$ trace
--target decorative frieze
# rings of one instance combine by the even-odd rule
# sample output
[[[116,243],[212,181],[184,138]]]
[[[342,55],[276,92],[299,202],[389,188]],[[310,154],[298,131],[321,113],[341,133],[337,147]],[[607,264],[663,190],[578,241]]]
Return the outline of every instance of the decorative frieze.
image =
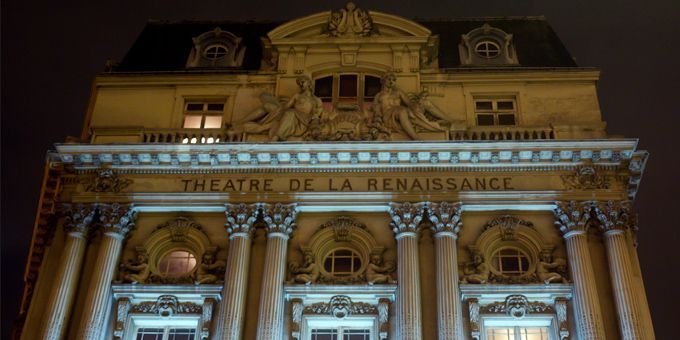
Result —
[[[541,302],[529,302],[526,296],[522,295],[509,295],[504,302],[498,302],[484,306],[481,310],[482,313],[504,313],[516,319],[523,319],[527,314],[534,313],[554,313],[553,307]]]
[[[190,302],[180,302],[176,296],[172,295],[162,295],[155,301],[149,301],[131,305],[129,313],[142,313],[155,314],[163,317],[167,317],[179,314],[203,314],[203,306]]]

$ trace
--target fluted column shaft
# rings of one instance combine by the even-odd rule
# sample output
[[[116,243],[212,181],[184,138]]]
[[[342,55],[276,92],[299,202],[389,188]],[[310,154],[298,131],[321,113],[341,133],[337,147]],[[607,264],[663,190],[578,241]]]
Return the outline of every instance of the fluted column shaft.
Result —
[[[247,290],[247,283],[249,271],[250,260],[251,238],[249,233],[242,233],[231,234],[225,277],[225,283],[223,293],[223,298],[221,304],[220,320],[221,330],[221,339],[229,339],[236,340],[241,339],[244,319]]]
[[[573,230],[568,232],[564,235],[571,272],[571,277],[574,283],[573,294],[574,306],[576,317],[576,322],[579,338],[591,340],[605,339],[601,310],[596,285],[596,279],[591,262],[591,258],[588,246],[587,236],[585,230]]]
[[[633,280],[633,272],[624,230],[618,229],[613,229],[604,232],[612,288],[614,295],[621,338],[625,340],[644,339],[644,332],[640,318],[640,308],[638,300],[636,296],[636,286]]]
[[[437,311],[438,321],[438,332],[440,340],[445,340],[464,339],[463,333],[462,310],[458,284],[459,281],[458,272],[456,238],[455,233],[443,231],[435,234],[434,239],[436,258]]]
[[[401,232],[396,237],[397,241],[398,263],[398,279],[397,308],[396,315],[398,322],[400,339],[413,339],[418,340],[422,339],[422,326],[421,305],[420,282],[418,239],[416,232]]]
[[[284,308],[283,283],[285,279],[286,258],[288,235],[283,233],[275,232],[271,232],[266,236],[268,237],[266,249],[264,269],[262,280],[257,335],[257,339],[268,340],[274,340],[281,339],[283,332]]]
[[[64,334],[65,326],[68,322],[73,302],[74,296],[80,273],[87,241],[83,231],[72,231],[67,233],[66,240],[51,292],[49,296],[49,300],[43,315],[41,336],[40,339],[58,340],[63,338]]]
[[[79,329],[77,339],[99,340],[102,339],[104,319],[109,310],[107,308],[111,295],[111,284],[121,250],[122,246],[123,236],[115,232],[106,232],[103,236],[101,244],[97,255],[97,259],[93,268],[94,271],[91,278],[84,304],[82,319]]]

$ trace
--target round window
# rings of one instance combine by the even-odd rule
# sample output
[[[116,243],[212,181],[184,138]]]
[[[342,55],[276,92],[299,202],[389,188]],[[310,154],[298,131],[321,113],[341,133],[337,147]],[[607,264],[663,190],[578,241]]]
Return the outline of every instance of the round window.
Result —
[[[480,56],[484,58],[488,58],[489,59],[497,57],[500,53],[500,46],[496,42],[489,40],[485,40],[476,44],[475,48],[475,52]]]
[[[161,276],[165,277],[176,278],[187,276],[196,266],[196,257],[190,252],[183,250],[176,250],[170,252],[163,256],[158,266]]]
[[[502,248],[495,253],[492,258],[491,264],[496,271],[508,276],[520,276],[526,273],[529,269],[529,257],[524,252],[517,248]]]
[[[204,56],[209,59],[214,60],[216,60],[222,58],[227,55],[228,50],[226,46],[219,44],[214,44],[216,45],[211,45],[207,47],[204,51]]]
[[[336,249],[329,253],[324,259],[324,270],[335,277],[347,277],[355,275],[358,272],[362,265],[361,258],[358,253],[350,249]]]

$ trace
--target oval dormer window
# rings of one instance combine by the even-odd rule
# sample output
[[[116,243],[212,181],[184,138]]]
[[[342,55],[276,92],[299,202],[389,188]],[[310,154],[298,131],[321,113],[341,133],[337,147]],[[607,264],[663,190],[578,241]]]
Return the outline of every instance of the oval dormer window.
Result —
[[[500,53],[500,46],[495,42],[491,40],[483,40],[475,45],[475,51],[479,56],[484,58],[491,59],[497,57]]]
[[[219,44],[214,44],[209,46],[204,50],[204,54],[205,58],[212,60],[217,60],[222,58],[226,56],[228,52],[228,50],[226,46]]]

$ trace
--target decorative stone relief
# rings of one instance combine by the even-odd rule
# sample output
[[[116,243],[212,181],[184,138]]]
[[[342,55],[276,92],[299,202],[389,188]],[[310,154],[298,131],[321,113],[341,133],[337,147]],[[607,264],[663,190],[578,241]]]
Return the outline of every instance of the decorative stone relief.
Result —
[[[480,313],[480,307],[478,299],[474,298],[467,299],[469,315],[471,336],[473,339],[480,340],[480,324],[481,320]]]
[[[562,175],[561,178],[565,185],[569,189],[585,190],[600,189],[609,189],[609,177],[605,175],[599,175],[594,167],[585,167],[580,167],[575,170],[573,174],[569,175]]]
[[[190,230],[194,229],[202,231],[202,226],[189,218],[183,217],[178,217],[174,219],[159,225],[156,228],[156,230],[162,229],[166,229],[170,231],[172,242],[184,242]]]
[[[558,325],[559,327],[559,335],[561,340],[568,338],[570,333],[569,330],[567,309],[567,305],[568,299],[564,298],[556,298],[555,300],[554,307]]]
[[[481,254],[475,253],[473,256],[473,261],[466,263],[463,267],[463,275],[461,275],[461,283],[484,284],[488,283],[491,275],[491,271],[488,265]]]
[[[373,25],[373,21],[369,13],[363,9],[357,8],[355,4],[349,1],[345,6],[345,7],[336,12],[331,13],[327,28],[327,34],[331,37],[360,37],[373,35],[378,33],[376,28]]]
[[[118,193],[129,186],[133,182],[132,179],[127,179],[119,177],[117,173],[112,169],[102,169],[92,178],[83,179],[81,182],[85,187],[85,191],[104,193],[110,192],[111,193]]]
[[[295,262],[290,262],[289,267],[290,272],[294,275],[293,282],[308,285],[316,283],[319,278],[320,272],[319,265],[316,263],[314,255],[310,252],[306,252],[304,256],[304,264],[301,266]]]
[[[263,220],[265,221],[268,234],[269,233],[282,233],[288,235],[290,235],[296,227],[297,205],[295,204],[285,204],[277,203],[274,205],[266,204],[262,204],[262,208]]]
[[[300,325],[302,321],[302,317],[304,309],[303,301],[300,299],[291,299],[292,330],[292,337],[299,340],[300,338]]]
[[[129,313],[143,313],[156,314],[163,317],[168,317],[177,314],[202,314],[203,307],[194,303],[186,302],[183,303],[178,301],[177,297],[172,295],[162,295],[155,301],[142,302],[131,306]]]
[[[98,206],[99,210],[99,222],[102,228],[105,233],[115,233],[123,237],[125,237],[129,231],[133,229],[135,225],[135,221],[137,216],[137,212],[134,208],[132,204],[124,207],[116,203],[111,204],[103,204]]]
[[[225,207],[226,208],[225,212],[227,223],[225,223],[225,227],[228,234],[232,235],[235,233],[245,233],[252,235],[255,229],[253,225],[257,219],[261,208],[259,204],[248,204],[241,203],[239,204],[226,204]]]
[[[389,320],[389,316],[390,300],[385,298],[379,299],[378,310],[378,320],[380,324],[379,329],[379,335],[380,339],[387,339],[388,332],[390,327]]]
[[[504,302],[497,302],[486,306],[480,311],[483,313],[504,313],[516,319],[521,319],[530,313],[553,313],[554,311],[552,307],[540,302],[529,302],[527,298],[523,295],[509,295]]]
[[[213,248],[203,254],[201,262],[197,267],[195,276],[196,280],[193,282],[197,285],[202,284],[213,284],[221,281],[224,277],[226,266],[225,261],[216,259],[216,248]]]
[[[583,202],[569,201],[567,202],[557,202],[554,212],[556,217],[555,225],[559,228],[562,233],[567,233],[571,231],[578,230],[585,231],[588,222],[591,218],[591,212],[594,206],[592,202]]]
[[[390,203],[389,211],[391,218],[390,226],[395,234],[398,235],[404,232],[417,232],[421,221],[422,221],[425,210],[425,203],[418,203],[414,204],[407,202],[404,203]]]
[[[125,331],[125,326],[130,308],[130,299],[125,297],[120,297],[122,298],[117,299],[116,306],[116,316],[113,335],[116,340],[122,339]]]
[[[391,275],[396,269],[396,265],[393,261],[389,261],[383,264],[382,256],[375,254],[371,256],[370,262],[368,265],[366,271],[366,280],[369,285],[379,284],[386,283],[396,283]]]
[[[378,308],[365,302],[353,302],[349,296],[343,295],[337,295],[332,297],[328,303],[316,303],[305,307],[302,313],[309,314],[327,314],[341,319],[351,315],[373,314],[378,315]]]
[[[620,202],[608,201],[593,207],[593,211],[597,219],[600,223],[600,227],[603,231],[614,230],[625,230],[629,228],[636,229],[637,227],[637,216],[631,212],[631,202],[627,201]]]
[[[348,216],[339,216],[321,225],[318,229],[332,228],[334,232],[335,237],[335,241],[340,242],[346,242],[351,240],[352,236],[352,229],[357,228],[366,229],[366,225],[357,221],[353,218]]]
[[[62,204],[61,209],[61,213],[64,217],[64,228],[67,233],[73,232],[80,233],[85,233],[92,222],[97,211],[96,207],[92,205],[78,204]]]
[[[485,231],[495,227],[499,228],[502,240],[508,241],[517,240],[516,231],[517,226],[523,226],[533,228],[534,226],[532,222],[522,220],[516,217],[509,215],[505,215],[492,219],[491,221],[487,222],[484,228]]]
[[[451,204],[447,202],[443,202],[439,203],[427,203],[427,209],[428,217],[432,224],[431,228],[434,233],[443,232],[452,233],[456,238],[462,224],[460,204]]]
[[[202,314],[201,319],[201,331],[200,335],[202,340],[206,340],[210,338],[210,333],[211,325],[213,317],[214,309],[216,305],[216,300],[212,298],[206,298],[203,303],[201,310]]]
[[[148,262],[149,259],[146,250],[142,247],[137,247],[136,249],[137,255],[135,260],[131,260],[126,263],[121,263],[120,266],[119,271],[122,277],[122,282],[130,283],[135,284],[140,283],[144,283],[149,278],[151,271]]]

